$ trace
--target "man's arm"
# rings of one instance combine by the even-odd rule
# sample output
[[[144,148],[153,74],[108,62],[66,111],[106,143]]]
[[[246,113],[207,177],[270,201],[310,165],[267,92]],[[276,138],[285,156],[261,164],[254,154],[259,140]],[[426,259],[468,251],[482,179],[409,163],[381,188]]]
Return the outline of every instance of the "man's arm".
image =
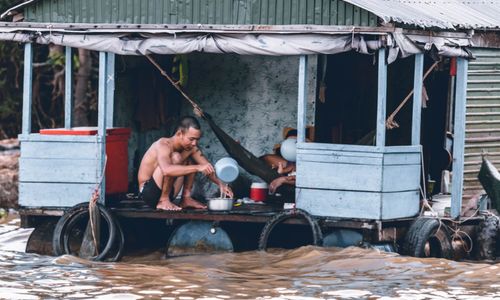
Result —
[[[296,170],[296,165],[293,163],[288,163],[288,162],[284,164],[280,162],[278,165],[278,170],[276,171],[280,174],[287,174]]]
[[[186,165],[176,164],[172,159],[172,151],[167,147],[159,148],[157,154],[158,164],[162,172],[162,176],[175,177],[187,175],[198,172],[202,172],[200,165]]]
[[[224,183],[219,179],[217,177],[214,170],[214,172],[210,174],[205,174],[211,181],[218,185],[221,190],[230,197],[233,198],[234,195],[231,189]],[[210,162],[209,162],[198,147],[196,147],[192,155],[193,160],[197,163],[201,165],[203,165],[207,164],[211,166]]]
[[[210,162],[209,162],[198,147],[196,147],[191,157],[197,164],[202,165],[207,165],[207,164],[211,166]],[[215,170],[210,174],[205,174],[211,181],[218,185],[219,185],[223,183],[217,178],[215,174]]]
[[[293,185],[295,185],[296,180],[296,176],[282,176],[284,177],[279,177],[275,179],[271,182],[269,186],[269,190],[271,194],[274,194],[278,188],[284,184]]]

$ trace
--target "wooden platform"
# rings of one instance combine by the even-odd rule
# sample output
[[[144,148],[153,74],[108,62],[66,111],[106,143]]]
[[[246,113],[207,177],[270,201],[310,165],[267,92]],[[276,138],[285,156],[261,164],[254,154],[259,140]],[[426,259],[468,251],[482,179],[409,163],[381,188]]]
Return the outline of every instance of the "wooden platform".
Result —
[[[139,200],[135,201],[130,200],[126,201],[122,201],[119,206],[110,209],[120,217],[135,218],[177,219],[203,220],[220,221],[253,222],[266,222],[270,217],[283,210],[282,206],[263,204],[243,204],[233,207],[233,209],[229,211],[212,211],[205,209],[184,209],[180,211],[169,211],[155,210],[143,205],[143,203]]]
[[[146,205],[143,201],[139,200],[136,195],[130,194],[114,201],[109,201],[108,208],[116,215],[121,218],[154,219],[177,220],[201,220],[218,222],[265,223],[278,213],[284,210],[282,203],[272,202],[261,204],[242,204],[238,206],[234,206],[232,210],[228,211],[212,211],[205,209],[184,209],[180,211],[164,211],[152,209]],[[364,219],[321,217],[317,217],[321,227],[327,228],[330,227],[360,229],[371,231],[387,228],[406,227],[410,225],[414,218],[402,218],[390,220],[379,221]],[[26,207],[19,210],[20,214],[25,221],[23,227],[30,227],[28,219],[39,217],[58,217],[63,215],[68,208],[56,208],[58,207],[44,208]],[[477,225],[483,218],[480,217],[464,218],[461,225]],[[307,220],[300,218],[286,220],[284,223],[291,224],[307,224]],[[446,222],[454,222],[449,219],[442,219]]]
[[[152,219],[179,220],[200,220],[220,222],[261,223],[266,223],[275,215],[283,210],[282,206],[262,204],[244,204],[235,207],[230,211],[210,211],[206,209],[187,209],[179,211],[166,211],[154,210],[146,206],[141,201],[126,201],[117,206],[108,207],[112,212],[121,218]],[[327,227],[336,227],[372,230],[378,228],[379,224],[372,220],[361,220],[319,217],[322,226]],[[67,208],[21,208],[20,213],[24,220],[40,217],[58,217],[63,215]],[[287,220],[283,223],[290,224],[308,224],[306,220],[301,218]],[[412,219],[394,221],[401,224],[411,222]],[[28,221],[23,227],[30,227],[31,222]]]

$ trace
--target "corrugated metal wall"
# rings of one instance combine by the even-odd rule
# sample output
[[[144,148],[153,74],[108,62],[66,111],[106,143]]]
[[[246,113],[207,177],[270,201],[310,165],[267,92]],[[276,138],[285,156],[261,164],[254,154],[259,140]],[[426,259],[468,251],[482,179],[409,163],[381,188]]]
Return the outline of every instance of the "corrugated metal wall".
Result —
[[[26,7],[25,12],[25,21],[36,22],[77,23],[106,23],[151,24],[255,24],[278,25],[300,24],[377,26],[377,17],[367,11],[340,0],[176,0],[45,0]]]
[[[466,126],[465,164],[464,185],[464,198],[483,190],[477,178],[481,162],[481,155],[483,151],[487,153],[488,159],[498,168],[500,168],[500,49],[478,49],[473,49],[473,54],[478,58],[469,63],[467,95]]]

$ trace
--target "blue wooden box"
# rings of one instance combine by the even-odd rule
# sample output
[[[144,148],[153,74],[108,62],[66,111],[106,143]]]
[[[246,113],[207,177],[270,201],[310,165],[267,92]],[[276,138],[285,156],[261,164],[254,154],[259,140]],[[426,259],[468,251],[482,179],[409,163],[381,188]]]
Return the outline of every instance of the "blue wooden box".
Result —
[[[93,191],[99,181],[102,171],[101,153],[102,143],[99,136],[42,135],[38,134],[31,134],[27,135],[19,135],[21,146],[21,154],[19,164],[19,205],[23,207],[70,207],[82,202],[89,201]]]
[[[383,147],[310,143],[299,143],[297,147],[297,175],[296,206],[314,215],[330,217],[383,220],[415,216],[419,213],[420,188],[421,146],[405,146]]]

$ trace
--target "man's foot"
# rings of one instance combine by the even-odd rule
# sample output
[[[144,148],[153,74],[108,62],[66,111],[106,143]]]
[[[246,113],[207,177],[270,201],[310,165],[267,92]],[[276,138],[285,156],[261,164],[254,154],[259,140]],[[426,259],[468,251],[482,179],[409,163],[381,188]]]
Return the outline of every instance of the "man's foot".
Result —
[[[160,199],[160,200],[155,208],[159,210],[174,211],[178,211],[182,209],[182,208],[174,204],[168,199]]]
[[[193,208],[206,209],[207,207],[208,206],[204,205],[191,197],[183,197],[182,201],[180,202],[180,206],[183,208]]]

